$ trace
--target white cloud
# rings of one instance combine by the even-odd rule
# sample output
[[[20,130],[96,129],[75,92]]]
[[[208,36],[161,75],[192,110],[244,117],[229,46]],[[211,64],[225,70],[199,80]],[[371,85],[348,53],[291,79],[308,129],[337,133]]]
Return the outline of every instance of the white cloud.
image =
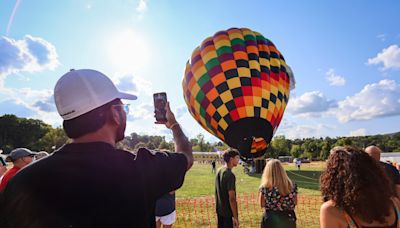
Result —
[[[51,43],[41,38],[27,35],[21,40],[15,40],[4,36],[0,37],[0,76],[3,76],[3,78],[8,75],[13,73],[24,72],[32,72],[46,70],[53,70],[59,65],[58,58],[55,47]]]
[[[46,123],[51,125],[54,127],[62,127],[62,119],[57,112],[45,112],[38,110],[40,111],[37,111],[36,115],[31,118],[38,119],[40,119]]]
[[[324,124],[306,125],[298,125],[294,122],[289,120],[284,119],[277,131],[276,135],[284,135],[286,138],[291,139],[298,139],[316,137],[316,138],[321,137],[325,137],[331,135],[332,130],[333,130],[337,127],[333,126]]]
[[[20,117],[40,119],[54,126],[59,126],[61,122],[61,118],[58,116],[54,102],[53,96],[53,92],[50,90],[34,90],[30,88],[8,88],[5,90],[0,90],[0,94],[4,94],[7,99],[0,99],[0,115],[7,114],[14,114]]]
[[[336,111],[336,116],[340,122],[347,122],[353,120],[367,120],[378,117],[391,116],[400,115],[400,85],[393,80],[389,80],[385,79],[387,80],[382,80],[377,83],[368,84],[358,93],[353,96],[348,97],[347,96],[345,100],[338,102],[338,108]]]
[[[327,99],[323,93],[319,91],[310,91],[312,92],[307,92],[302,95],[299,97],[292,98],[290,99],[287,107],[287,111],[295,115],[312,116],[318,116],[322,113],[329,110],[331,108],[336,107],[336,102],[332,100]]]
[[[47,112],[55,112],[56,110],[56,108],[53,97],[52,95],[47,98],[47,99],[36,101],[33,105],[33,107],[35,107],[42,111]]]
[[[327,73],[326,71],[326,78],[331,86],[341,86],[345,85],[346,81],[342,76],[335,74],[334,69],[329,69]]]
[[[6,99],[8,100],[1,101],[0,104],[0,116],[4,115],[5,114],[11,114],[15,115],[19,117],[31,117],[35,115],[35,111],[28,105],[21,101],[12,99]]]
[[[128,121],[134,121],[146,119],[146,120],[153,119],[154,119],[155,122],[154,116],[154,105],[152,104],[144,103],[139,105],[133,104],[130,107],[130,109],[128,117]],[[177,108],[174,112],[177,119],[182,117],[184,114],[188,113],[186,106],[181,106]]]
[[[357,129],[353,131],[350,131],[350,136],[365,136],[369,133],[368,132],[365,128],[359,128],[361,129]]]
[[[140,95],[152,95],[152,91],[153,91],[151,82],[141,78],[133,76],[133,74],[128,73],[126,74],[115,74],[112,79],[113,79],[117,88],[122,91],[135,94],[136,96],[137,94],[140,99]]]
[[[49,103],[54,103],[53,98],[53,91],[51,90],[46,89],[42,90],[36,90],[29,88],[24,87],[26,88],[0,88],[0,94],[7,98],[9,99],[13,99],[23,101],[43,101]],[[0,99],[0,101],[4,100],[6,99]]]
[[[382,42],[386,41],[387,38],[387,34],[380,34],[376,36],[378,37],[377,38],[381,40]]]
[[[11,96],[16,97],[23,98],[31,100],[44,100],[49,101],[54,103],[54,101],[50,101],[50,99],[53,99],[53,91],[48,89],[42,90],[34,90],[30,88],[21,88],[19,89],[12,89],[13,93]]]
[[[177,108],[175,114],[176,118],[179,118],[188,113],[188,110],[186,104],[185,106],[181,106]]]
[[[143,18],[144,14],[147,10],[147,0],[139,0],[139,2],[136,8],[136,10],[139,14],[138,13],[138,18],[141,19]]]
[[[291,119],[283,118],[281,123],[280,124],[278,129],[288,129],[296,127],[296,123],[295,122],[290,120]]]
[[[145,104],[138,104],[140,105],[133,104],[135,105],[131,105],[128,117],[128,121],[135,121],[139,120],[155,118],[154,117],[153,105],[144,103]]]
[[[396,45],[392,45],[387,48],[383,49],[380,53],[378,53],[376,57],[368,59],[368,64],[371,65],[376,65],[382,63],[383,65],[383,70],[387,70],[391,68],[396,69],[400,69],[400,48]]]
[[[147,4],[146,0],[139,0],[139,2],[137,8],[136,7],[137,12],[141,13],[147,10]]]

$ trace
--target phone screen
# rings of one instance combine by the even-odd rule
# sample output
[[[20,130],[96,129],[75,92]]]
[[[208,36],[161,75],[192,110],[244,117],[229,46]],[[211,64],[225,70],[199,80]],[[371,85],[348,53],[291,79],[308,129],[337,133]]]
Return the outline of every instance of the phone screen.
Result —
[[[167,97],[165,92],[161,92],[163,93],[157,93],[153,94],[154,104],[155,113],[155,117],[157,122],[165,123],[167,121],[166,116],[166,111],[165,107],[167,102]]]

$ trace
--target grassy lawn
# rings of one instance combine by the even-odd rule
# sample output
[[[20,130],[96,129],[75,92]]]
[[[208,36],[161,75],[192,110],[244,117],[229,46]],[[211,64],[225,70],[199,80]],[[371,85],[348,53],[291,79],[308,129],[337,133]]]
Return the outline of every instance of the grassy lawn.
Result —
[[[214,197],[214,182],[215,174],[211,173],[211,164],[201,164],[195,163],[191,170],[187,173],[184,184],[176,193],[177,199],[177,220],[174,227],[216,227],[216,219]],[[326,165],[322,162],[316,163],[302,164],[300,172],[294,164],[283,164],[288,176],[299,186],[299,194],[298,203],[296,207],[297,223],[297,227],[306,227],[308,228],[319,227],[319,209],[321,204],[321,200],[319,188],[319,176]],[[259,222],[263,212],[259,205],[257,197],[261,174],[257,174],[250,176],[243,172],[243,167],[240,165],[232,170],[236,176],[236,183],[239,213],[240,227],[260,227]]]
[[[203,164],[195,163],[191,169],[186,175],[185,181],[181,189],[176,192],[178,198],[188,198],[208,196],[214,196],[214,188],[215,174],[211,173],[211,164]],[[319,186],[319,177],[324,167],[324,162],[315,162],[317,163],[302,164],[300,172],[294,164],[284,164],[284,167],[287,171],[288,176],[298,185],[300,194],[318,196],[320,195]],[[232,170],[236,176],[236,183],[237,193],[257,193],[260,183],[261,174],[255,174],[251,176],[244,173],[243,166],[239,165]],[[220,164],[217,169],[222,166]]]

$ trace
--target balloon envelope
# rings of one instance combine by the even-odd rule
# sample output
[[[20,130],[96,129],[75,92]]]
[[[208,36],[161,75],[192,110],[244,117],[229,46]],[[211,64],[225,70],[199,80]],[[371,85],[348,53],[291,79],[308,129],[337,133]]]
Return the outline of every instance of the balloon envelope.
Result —
[[[264,154],[281,120],[289,98],[290,79],[292,75],[282,55],[272,42],[259,33],[245,28],[232,28],[225,31],[219,31],[214,36],[206,38],[199,47],[194,50],[190,59],[187,63],[183,80],[183,86],[184,98],[189,111],[196,121],[206,130],[234,148],[239,149],[242,156],[248,158],[260,156]]]

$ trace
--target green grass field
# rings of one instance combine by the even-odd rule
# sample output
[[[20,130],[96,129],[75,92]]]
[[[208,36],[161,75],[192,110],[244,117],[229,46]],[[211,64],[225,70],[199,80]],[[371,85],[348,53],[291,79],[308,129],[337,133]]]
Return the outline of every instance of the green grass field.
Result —
[[[214,188],[215,174],[211,173],[211,164],[203,164],[195,163],[191,169],[186,175],[185,181],[182,187],[178,190],[176,194],[178,198],[188,198],[208,196],[214,196]],[[284,164],[284,167],[292,181],[296,182],[299,188],[299,194],[320,196],[319,187],[319,177],[324,167],[324,162],[317,162],[315,163],[303,164],[300,171],[298,171],[294,164]],[[243,166],[239,165],[232,170],[236,176],[236,182],[237,193],[257,193],[260,183],[261,174],[255,174],[251,176],[244,173]],[[217,169],[221,166],[220,164]]]
[[[177,221],[174,227],[216,227],[214,195],[214,182],[215,174],[211,173],[211,165],[195,163],[191,170],[187,173],[184,184],[176,193],[177,197]],[[296,207],[297,221],[297,227],[319,227],[319,208],[321,204],[321,200],[319,188],[319,177],[325,165],[322,161],[317,163],[303,164],[299,172],[294,164],[284,164],[284,167],[291,179],[296,182],[299,188],[299,194],[298,203]],[[243,172],[243,167],[240,165],[232,170],[236,176],[236,183],[239,212],[240,227],[259,227],[259,223],[263,210],[260,208],[257,197],[261,174],[257,174],[250,176]]]

